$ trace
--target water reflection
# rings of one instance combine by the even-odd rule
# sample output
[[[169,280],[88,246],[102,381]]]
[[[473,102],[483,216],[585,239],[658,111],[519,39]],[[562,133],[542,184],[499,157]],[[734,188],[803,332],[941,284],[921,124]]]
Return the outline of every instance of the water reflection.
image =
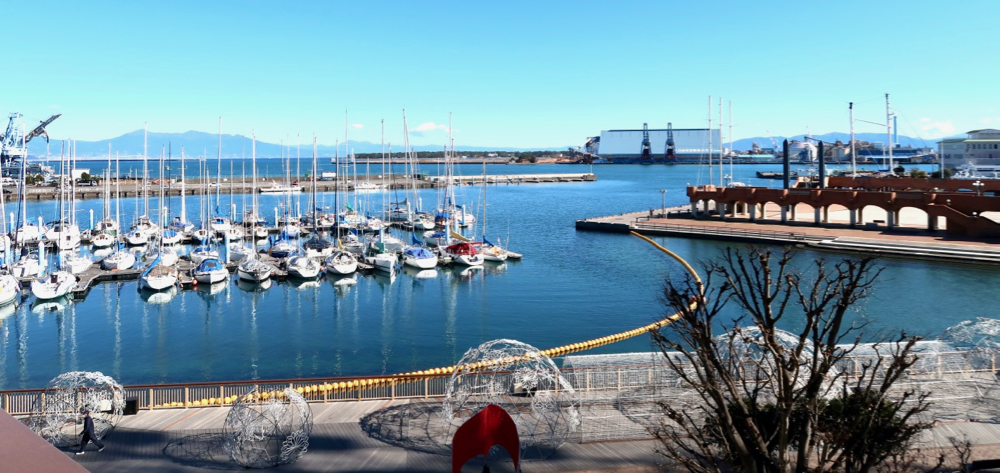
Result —
[[[318,279],[306,280],[295,278],[290,278],[288,281],[292,287],[298,290],[303,291],[312,290],[320,287],[322,285]]]
[[[437,269],[422,269],[411,267],[413,266],[404,265],[402,268],[402,272],[409,277],[416,279],[430,279],[435,278],[439,275]]]
[[[236,285],[240,290],[253,293],[254,292],[262,292],[272,287],[273,282],[270,278],[265,280],[258,283],[258,282],[247,281],[242,279],[237,279]]]
[[[219,282],[210,284],[200,284],[195,287],[196,293],[207,301],[211,301],[216,299],[216,296],[225,290],[228,284],[228,280],[224,280]]]
[[[56,299],[44,300],[35,299],[30,305],[31,312],[40,316],[44,317],[45,314],[50,313],[55,313],[64,311],[70,303],[69,299],[65,296]]]
[[[15,313],[17,309],[17,303],[10,303],[0,307],[0,326],[2,326],[5,319]]]
[[[150,304],[159,305],[166,304],[173,300],[174,298],[180,291],[177,286],[171,286],[163,291],[154,291],[144,288],[139,290],[141,299],[145,302]]]
[[[396,271],[388,272],[378,271],[374,271],[372,275],[374,279],[383,289],[392,285],[396,278]]]

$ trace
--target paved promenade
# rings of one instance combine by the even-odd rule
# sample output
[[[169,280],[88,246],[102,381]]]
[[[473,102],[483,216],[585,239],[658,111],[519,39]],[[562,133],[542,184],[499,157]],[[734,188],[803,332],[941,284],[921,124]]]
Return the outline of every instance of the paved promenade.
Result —
[[[450,453],[444,446],[421,436],[421,425],[409,425],[401,432],[392,428],[405,424],[409,410],[440,406],[440,400],[418,401],[396,400],[311,404],[315,421],[308,450],[298,462],[280,467],[276,471],[302,472],[445,472],[451,469]],[[219,407],[152,411],[142,411],[137,415],[124,417],[112,434],[105,439],[107,448],[98,454],[92,445],[85,455],[75,456],[69,451],[64,452],[91,472],[132,472],[141,471],[174,472],[246,471],[230,461],[222,447],[222,428],[229,409]],[[521,465],[524,472],[564,471],[577,472],[607,471],[612,472],[657,472],[658,456],[654,453],[655,441],[596,442],[583,444],[568,442],[545,460],[529,460]],[[508,459],[489,464],[492,472],[513,472],[512,463]],[[480,473],[483,463],[480,458],[467,463],[463,471]]]

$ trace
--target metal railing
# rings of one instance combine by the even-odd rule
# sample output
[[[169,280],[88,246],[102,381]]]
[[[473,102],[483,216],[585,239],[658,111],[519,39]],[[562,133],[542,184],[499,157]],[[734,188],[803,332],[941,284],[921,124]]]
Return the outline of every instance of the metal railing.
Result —
[[[278,392],[290,387],[302,394],[307,401],[316,403],[421,398],[439,398],[444,396],[451,376],[446,374],[432,374],[363,378],[320,378],[288,380],[245,381],[124,386],[125,399],[135,400],[138,410],[228,406],[255,387],[258,392]],[[677,385],[677,375],[664,363],[586,367],[561,370],[561,376],[569,379],[577,392],[616,391],[647,387]],[[982,373],[996,373],[998,369],[995,351],[978,351],[968,350],[923,354],[908,374],[910,380],[933,379],[948,376]],[[12,415],[30,415],[45,389],[0,391],[0,407]],[[877,359],[877,355],[856,355],[843,358],[838,366],[848,377],[860,375],[863,364]]]
[[[633,225],[633,229],[637,231],[645,230],[652,231],[663,231],[677,233],[683,233],[705,235],[718,235],[725,236],[762,238],[787,241],[788,240],[800,241],[817,239],[819,240],[828,239],[828,237],[817,237],[801,233],[776,231],[758,230],[746,230],[740,229],[709,226],[694,226],[677,224],[657,223],[643,222],[642,224],[638,218]]]

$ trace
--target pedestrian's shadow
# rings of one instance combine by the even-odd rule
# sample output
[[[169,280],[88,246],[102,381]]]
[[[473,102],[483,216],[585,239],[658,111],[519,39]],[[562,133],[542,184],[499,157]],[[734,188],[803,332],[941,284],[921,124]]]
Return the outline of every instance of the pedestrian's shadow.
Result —
[[[171,441],[164,447],[163,454],[176,463],[194,467],[221,470],[240,470],[245,469],[230,460],[228,453],[223,449],[224,440],[223,433],[202,433],[179,438]]]

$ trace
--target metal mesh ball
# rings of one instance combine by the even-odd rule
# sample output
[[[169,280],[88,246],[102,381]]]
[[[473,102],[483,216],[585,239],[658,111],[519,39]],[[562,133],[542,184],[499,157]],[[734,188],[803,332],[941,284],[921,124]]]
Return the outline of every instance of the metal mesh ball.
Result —
[[[248,468],[264,468],[295,462],[307,450],[309,437],[312,427],[312,415],[310,407],[301,394],[290,388],[275,392],[260,392],[255,388],[242,396],[234,403],[226,419],[224,429],[224,447],[233,462]]]
[[[106,436],[117,424],[121,419],[124,406],[124,390],[114,379],[99,372],[74,371],[62,374],[52,379],[46,388],[36,399],[28,423],[29,428],[57,447],[66,447],[79,445],[83,426],[83,411],[89,411],[93,420],[95,435],[99,438]]]

